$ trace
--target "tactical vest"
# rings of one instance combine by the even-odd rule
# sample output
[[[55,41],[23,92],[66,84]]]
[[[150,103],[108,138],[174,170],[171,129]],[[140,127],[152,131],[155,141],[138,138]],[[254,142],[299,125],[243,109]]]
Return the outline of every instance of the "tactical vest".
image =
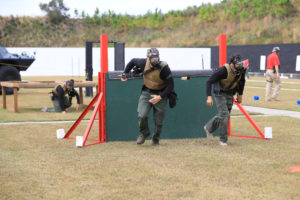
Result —
[[[162,61],[161,60],[159,65],[162,67],[159,69],[157,69],[143,75],[144,81],[144,85],[148,88],[154,90],[161,90],[166,87],[167,83],[166,85],[165,81],[160,78],[160,73],[164,67],[168,65],[166,62]],[[150,69],[151,65],[149,59],[147,59],[146,65],[144,71],[144,72]]]
[[[60,85],[56,85],[54,89],[51,91],[57,96],[58,96],[57,87],[60,86],[61,86],[64,92],[64,96],[65,95],[67,94],[67,90],[64,84],[58,84]]]
[[[220,82],[221,87],[227,90],[231,90],[235,88],[238,84],[241,78],[242,73],[240,73],[238,78],[232,85],[232,82],[236,79],[234,78],[238,75],[237,72],[232,70],[229,64],[225,64],[225,67],[227,71],[227,78],[225,79],[221,79]]]

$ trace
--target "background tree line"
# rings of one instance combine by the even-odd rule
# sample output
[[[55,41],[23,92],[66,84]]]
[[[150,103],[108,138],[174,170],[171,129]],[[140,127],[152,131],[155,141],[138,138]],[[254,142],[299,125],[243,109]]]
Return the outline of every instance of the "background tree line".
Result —
[[[68,13],[69,9],[64,5],[63,0],[52,0],[47,4],[40,4],[40,9],[46,12],[46,17],[0,17],[0,44],[4,46],[84,46],[86,40],[93,40],[99,37],[99,34],[108,34],[111,40],[125,41],[127,46],[170,46],[177,47],[190,46],[217,45],[218,41],[217,38],[220,33],[228,33],[228,43],[234,45],[242,44],[291,43],[296,43],[300,41],[300,29],[298,25],[300,21],[299,15],[300,5],[300,0],[224,0],[218,4],[204,4],[200,6],[189,7],[183,10],[171,11],[164,14],[158,8],[143,15],[138,16],[117,14],[113,11],[101,13],[97,7],[94,13],[91,17],[84,11],[75,10],[73,19]]]

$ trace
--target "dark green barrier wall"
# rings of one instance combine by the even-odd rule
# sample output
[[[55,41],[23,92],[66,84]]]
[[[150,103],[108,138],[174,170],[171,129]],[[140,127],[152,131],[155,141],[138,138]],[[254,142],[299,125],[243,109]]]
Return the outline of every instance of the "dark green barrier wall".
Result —
[[[174,78],[175,84],[175,89],[179,99],[176,107],[172,109],[168,108],[165,119],[161,139],[189,138],[206,137],[203,127],[206,122],[217,113],[216,108],[210,108],[206,106],[206,95],[205,88],[207,77],[197,77],[184,81],[179,78]],[[106,83],[107,125],[107,141],[127,141],[136,140],[139,134],[138,130],[137,113],[137,107],[143,81],[142,79],[129,80],[125,82],[121,82],[120,80],[112,79],[107,79]],[[152,116],[152,111],[149,120],[150,129],[153,133],[154,122]]]

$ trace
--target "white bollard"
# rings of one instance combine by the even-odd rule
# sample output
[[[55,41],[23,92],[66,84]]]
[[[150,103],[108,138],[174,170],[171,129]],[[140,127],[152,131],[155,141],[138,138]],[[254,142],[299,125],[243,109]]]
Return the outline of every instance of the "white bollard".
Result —
[[[272,127],[265,127],[265,138],[267,139],[271,139],[272,137]]]
[[[76,136],[76,147],[82,147],[83,145],[83,136]]]
[[[65,135],[65,133],[64,129],[57,129],[56,132],[57,135],[57,139],[63,139]]]

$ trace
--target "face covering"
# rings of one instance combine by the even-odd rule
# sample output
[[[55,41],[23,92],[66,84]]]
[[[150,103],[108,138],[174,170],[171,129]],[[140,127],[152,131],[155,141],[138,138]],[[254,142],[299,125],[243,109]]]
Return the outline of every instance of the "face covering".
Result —
[[[157,66],[158,65],[160,60],[158,55],[151,55],[149,58],[150,62],[152,66]]]
[[[236,64],[238,66],[234,67],[239,71],[243,70],[244,69],[248,68],[249,64],[249,60],[248,59],[246,60],[241,61]]]

